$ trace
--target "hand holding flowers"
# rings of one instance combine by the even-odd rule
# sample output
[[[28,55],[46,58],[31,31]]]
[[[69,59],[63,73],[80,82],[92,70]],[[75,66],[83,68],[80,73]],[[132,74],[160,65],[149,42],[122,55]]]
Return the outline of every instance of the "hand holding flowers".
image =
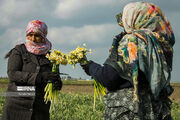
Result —
[[[54,50],[49,54],[46,55],[46,56],[53,64],[52,72],[59,72],[59,64],[64,65],[65,65],[69,64],[73,66],[73,69],[75,69],[75,65],[78,63],[80,63],[81,66],[85,66],[91,62],[92,61],[88,61],[86,56],[88,51],[90,53],[91,53],[91,49],[86,49],[86,45],[84,44],[83,43],[83,47],[78,46],[75,50],[71,51],[69,54],[65,54],[61,52],[58,50]],[[56,102],[57,98],[57,90],[54,90],[52,86],[52,83],[48,83],[46,87],[45,88],[45,92],[46,92],[44,97],[46,104],[49,101],[51,101],[52,107],[55,102]],[[99,83],[95,80],[93,78],[94,82],[94,107],[95,109],[95,105],[96,97],[99,96],[99,98],[102,94],[104,97],[106,89]]]
[[[86,59],[87,52],[90,52],[91,54],[91,49],[89,49],[89,50],[85,48],[86,46],[84,43],[83,47],[78,46],[75,50],[71,51],[67,57],[68,61],[68,64],[72,65],[75,70],[75,64],[79,63],[82,64],[87,63],[87,57]]]
[[[56,104],[57,98],[57,92],[60,86],[62,86],[62,83],[61,83],[59,75],[56,77],[59,78],[59,81],[57,81],[53,83],[52,82],[48,83],[47,84],[44,90],[45,92],[44,101],[47,103],[49,100],[51,103],[50,112],[51,110],[54,106],[55,102]],[[66,65],[67,63],[66,55],[61,52],[57,50],[53,50],[51,53],[46,55],[46,57],[50,60],[53,65],[52,70],[52,72],[57,72],[55,73],[59,74],[59,64]]]

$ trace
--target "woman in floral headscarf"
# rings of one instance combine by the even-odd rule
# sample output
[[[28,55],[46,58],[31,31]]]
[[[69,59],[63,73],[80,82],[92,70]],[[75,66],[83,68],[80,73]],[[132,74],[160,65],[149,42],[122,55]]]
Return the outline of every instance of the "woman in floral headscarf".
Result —
[[[150,120],[171,120],[170,106],[171,102],[168,96],[172,93],[173,89],[170,85],[170,77],[172,69],[173,46],[175,42],[174,35],[169,22],[160,9],[157,5],[151,3],[141,2],[134,2],[136,3],[131,3],[125,6],[122,14],[117,14],[117,20],[119,24],[126,32],[126,34],[122,33],[115,37],[113,41],[113,45],[109,58],[105,62],[103,67],[91,61],[87,64],[81,65],[85,71],[108,89],[109,93],[105,97],[106,111],[105,109],[104,120],[123,120],[127,119]]]
[[[52,82],[54,89],[60,90],[62,86],[62,83],[58,73],[51,72],[52,66],[49,60],[45,56],[51,48],[51,42],[46,38],[47,34],[47,27],[45,23],[39,20],[30,21],[26,29],[26,41],[24,44],[16,45],[6,56],[8,59],[8,76],[10,81],[8,86],[7,95],[2,116],[2,120],[49,120],[49,111],[50,103],[45,104],[44,99],[44,89],[47,83]]]

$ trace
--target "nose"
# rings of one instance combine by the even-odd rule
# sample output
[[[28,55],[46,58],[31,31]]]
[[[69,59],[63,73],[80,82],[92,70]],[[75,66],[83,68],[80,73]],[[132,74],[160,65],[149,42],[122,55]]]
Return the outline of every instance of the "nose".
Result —
[[[35,39],[35,36],[33,34],[32,36],[32,40],[34,43]]]

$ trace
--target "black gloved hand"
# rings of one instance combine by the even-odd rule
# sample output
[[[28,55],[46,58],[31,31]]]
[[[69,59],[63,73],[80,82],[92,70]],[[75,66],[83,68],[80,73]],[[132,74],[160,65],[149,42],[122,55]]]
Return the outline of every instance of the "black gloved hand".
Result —
[[[53,89],[57,90],[61,90],[62,86],[62,82],[61,79],[56,80],[53,84],[52,82],[53,86]]]
[[[41,75],[41,79],[46,83],[53,83],[58,80],[60,79],[59,73],[55,72],[44,72],[40,73]]]
[[[91,75],[89,73],[89,67],[91,63],[92,65],[93,61],[89,60],[91,61],[89,61],[85,64],[80,64],[80,65],[87,75]]]

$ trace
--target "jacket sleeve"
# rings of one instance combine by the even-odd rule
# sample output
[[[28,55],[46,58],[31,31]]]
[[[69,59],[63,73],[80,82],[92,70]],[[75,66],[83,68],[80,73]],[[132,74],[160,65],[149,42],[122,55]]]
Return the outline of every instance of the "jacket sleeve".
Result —
[[[34,85],[35,85],[36,78],[37,80],[38,78],[38,73],[34,73],[26,72],[22,71],[23,65],[22,56],[20,51],[18,51],[15,47],[12,51],[12,52],[9,57],[8,62],[8,71],[7,71],[10,82],[13,82],[21,84]]]
[[[124,88],[129,87],[130,87],[130,85],[128,81],[120,77],[118,73],[114,68],[109,65],[106,65],[102,66],[94,62],[90,64],[89,69],[89,74],[97,81],[105,87],[110,91],[114,91],[115,90]]]

